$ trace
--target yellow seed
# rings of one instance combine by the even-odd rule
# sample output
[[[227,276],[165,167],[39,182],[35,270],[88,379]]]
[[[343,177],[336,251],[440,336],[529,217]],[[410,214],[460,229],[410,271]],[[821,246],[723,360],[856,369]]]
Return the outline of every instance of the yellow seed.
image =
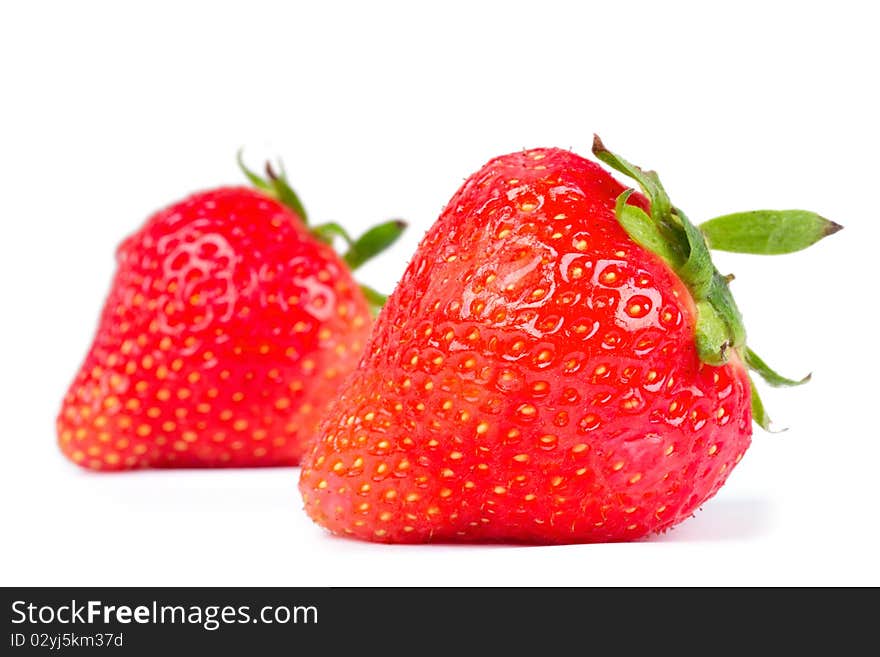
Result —
[[[536,407],[530,404],[522,404],[517,410],[519,414],[525,417],[532,417],[536,415],[537,411]]]

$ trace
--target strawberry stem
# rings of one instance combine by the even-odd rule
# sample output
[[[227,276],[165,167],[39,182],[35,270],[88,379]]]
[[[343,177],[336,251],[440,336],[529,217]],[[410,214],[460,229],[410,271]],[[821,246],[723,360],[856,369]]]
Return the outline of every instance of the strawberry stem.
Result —
[[[308,219],[305,209],[299,198],[287,181],[283,163],[279,160],[278,166],[281,174],[276,173],[270,162],[266,162],[265,168],[267,177],[263,178],[248,168],[243,161],[243,149],[239,149],[237,156],[237,161],[240,169],[251,183],[257,188],[289,208],[308,226]]]
[[[329,222],[311,227],[310,232],[319,241],[332,246],[337,236],[345,242],[347,249],[341,256],[352,272],[387,249],[397,241],[407,227],[407,223],[399,219],[395,219],[378,224],[370,228],[355,240],[343,226],[335,222]],[[238,166],[253,186],[284,205],[293,212],[308,226],[307,214],[302,203],[288,181],[283,164],[279,159],[277,171],[269,161],[265,166],[266,178],[262,177],[247,167],[243,160],[243,150],[239,149],[237,156]],[[374,314],[385,303],[386,296],[362,284],[361,288]]]
[[[280,202],[288,207],[296,213],[307,226],[308,224],[308,218],[304,207],[299,198],[287,181],[286,175],[282,161],[279,158],[279,163],[280,175],[275,172],[270,162],[266,162],[265,167],[266,173],[276,199]]]
[[[741,315],[729,287],[733,275],[722,276],[711,261],[710,245],[721,250],[761,254],[783,254],[803,249],[840,230],[841,226],[812,212],[800,210],[773,211],[765,210],[727,215],[710,220],[699,227],[693,224],[681,210],[672,204],[656,173],[644,170],[608,150],[598,136],[594,136],[593,153],[599,160],[636,181],[649,199],[651,215],[627,203],[633,190],[626,190],[617,198],[616,215],[622,227],[636,243],[659,256],[674,270],[691,292],[696,306],[695,342],[701,362],[718,367],[730,361],[731,350],[737,351],[745,365],[773,386],[791,386],[805,384],[811,376],[798,381],[781,376],[772,369],[746,345],[746,334]],[[770,430],[770,420],[750,376],[753,419],[765,430]]]

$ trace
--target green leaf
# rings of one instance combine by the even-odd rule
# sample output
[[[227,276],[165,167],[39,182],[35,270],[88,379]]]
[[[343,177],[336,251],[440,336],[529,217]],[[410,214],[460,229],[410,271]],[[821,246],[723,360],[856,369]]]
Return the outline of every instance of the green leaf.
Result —
[[[357,239],[343,257],[351,270],[355,270],[366,262],[391,246],[401,236],[407,225],[403,220],[391,220],[375,226],[367,231]]]
[[[728,278],[714,270],[712,283],[707,300],[711,303],[728,327],[728,337],[731,347],[738,349],[746,344],[746,333],[741,314],[730,290]]]
[[[767,413],[756,387],[750,375],[749,380],[751,395],[751,406],[752,418],[760,427],[766,431],[771,432],[772,421]]]
[[[594,139],[592,149],[593,154],[601,161],[607,164],[614,169],[636,180],[648,196],[651,202],[652,214],[657,217],[665,217],[669,215],[671,210],[671,203],[668,196],[662,186],[656,173],[652,171],[645,171],[616,154],[608,150],[598,136],[594,134]]]
[[[748,377],[751,395],[751,406],[752,418],[761,428],[770,433],[781,433],[787,431],[787,426],[780,429],[775,429],[772,421],[765,407],[752,377],[749,375]]]
[[[698,228],[691,223],[684,213],[676,208],[676,213],[682,224],[689,249],[689,256],[683,265],[677,269],[677,272],[688,286],[695,298],[702,299],[708,297],[713,281],[713,277],[715,270],[708,247],[702,234]]]
[[[244,164],[243,157],[243,148],[240,148],[236,157],[238,165],[241,170],[253,186],[265,192],[272,193],[271,185],[267,181],[251,170]]]
[[[345,229],[343,226],[335,222],[330,222],[311,227],[311,233],[318,239],[327,244],[332,245],[335,237],[341,237],[346,243],[350,247],[354,244],[354,240]]]
[[[270,162],[266,162],[266,173],[271,185],[273,196],[280,202],[296,213],[303,222],[308,226],[308,218],[304,207],[297,195],[289,184],[286,175],[283,164],[279,159],[279,164],[280,174],[276,173]]]
[[[366,299],[374,316],[375,317],[384,305],[387,300],[387,296],[366,285],[360,285],[360,288]]]
[[[594,134],[592,151],[598,159],[614,169],[634,179],[639,185],[648,198],[650,205],[652,221],[657,225],[659,232],[667,244],[666,251],[670,250],[680,255],[681,259],[685,259],[687,252],[687,246],[683,238],[681,227],[677,224],[677,218],[673,216],[671,202],[655,171],[646,171],[607,149],[599,137]],[[674,260],[679,261],[679,257]]]
[[[788,387],[801,385],[807,383],[811,378],[811,373],[799,380],[795,380],[787,378],[779,374],[772,369],[753,351],[746,346],[744,353],[744,359],[746,364],[749,368],[757,373],[770,385],[776,387]]]
[[[717,366],[725,364],[728,360],[727,352],[730,346],[730,333],[728,325],[710,301],[702,300],[696,302],[697,318],[695,329],[695,342],[700,360],[710,365]]]
[[[252,185],[283,204],[296,213],[303,222],[308,223],[304,207],[296,194],[289,184],[287,180],[283,165],[279,159],[280,174],[276,173],[269,161],[265,166],[267,178],[263,178],[246,166],[243,160],[243,149],[239,149],[237,156],[237,161],[240,169]]]
[[[670,243],[662,235],[657,225],[650,216],[639,207],[627,204],[628,199],[635,190],[629,189],[619,195],[616,202],[616,217],[629,236],[642,247],[656,254],[666,261],[674,269],[681,265],[681,257],[672,247]]]
[[[709,220],[699,226],[712,249],[731,252],[770,255],[792,253],[806,248],[827,236],[835,233],[842,229],[840,225],[812,212],[801,210],[758,210],[725,215]]]

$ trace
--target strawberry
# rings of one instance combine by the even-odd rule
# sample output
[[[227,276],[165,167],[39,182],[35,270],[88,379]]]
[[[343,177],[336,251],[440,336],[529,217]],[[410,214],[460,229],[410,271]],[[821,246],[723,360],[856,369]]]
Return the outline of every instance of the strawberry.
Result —
[[[267,180],[242,167],[257,188],[229,187],[197,193],[154,214],[117,249],[118,268],[92,345],[64,400],[56,425],[62,452],[77,464],[96,470],[119,470],[149,467],[197,467],[295,465],[314,436],[318,420],[344,378],[355,366],[372,324],[370,303],[382,302],[381,295],[357,285],[349,272],[396,240],[404,224],[395,220],[375,227],[354,241],[336,223],[307,228],[304,208],[286,180],[267,164]],[[344,258],[337,255],[330,242],[339,234],[351,244]]]
[[[303,462],[300,486],[308,515],[334,533],[383,542],[478,541],[557,543],[633,540],[674,526],[717,492],[750,445],[752,418],[766,428],[770,423],[748,374],[750,368],[775,385],[801,384],[776,374],[746,346],[742,321],[725,278],[713,267],[707,246],[752,253],[782,253],[804,248],[840,226],[804,211],[762,211],[721,217],[696,228],[669,200],[654,172],[646,172],[607,151],[597,138],[593,153],[613,168],[635,178],[646,195],[625,188],[597,164],[556,148],[529,150],[493,159],[464,183],[429,232],[378,319],[361,362],[323,424],[321,436]]]

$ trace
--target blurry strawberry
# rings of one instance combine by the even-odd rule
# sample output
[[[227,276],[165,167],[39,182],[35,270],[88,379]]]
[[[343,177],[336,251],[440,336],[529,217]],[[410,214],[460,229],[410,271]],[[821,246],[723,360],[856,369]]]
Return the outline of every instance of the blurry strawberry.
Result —
[[[725,279],[714,268],[706,246],[753,253],[783,253],[803,248],[840,227],[810,212],[766,211],[725,216],[703,225],[705,235],[672,206],[657,177],[609,153],[597,139],[593,151],[604,162],[637,180],[648,198],[623,187],[601,167],[565,150],[537,149],[495,158],[463,184],[422,242],[404,276],[377,321],[363,359],[322,426],[323,434],[303,463],[300,487],[310,517],[335,533],[376,541],[509,541],[552,543],[630,540],[667,529],[686,518],[719,489],[750,444],[752,418],[766,428],[770,423],[746,372],[749,367],[777,386],[797,384],[774,373],[747,347],[741,319]]]
[[[382,303],[383,297],[353,281],[350,271],[391,244],[403,230],[402,221],[386,222],[353,241],[337,223],[308,228],[304,209],[287,182],[267,165],[267,180],[241,166],[256,188],[230,187],[198,193],[153,215],[138,231],[123,242],[117,252],[118,266],[93,344],[62,405],[57,424],[60,448],[73,462],[95,470],[165,467],[267,466],[296,464],[315,433],[316,424],[346,375],[355,367],[372,325],[371,303]],[[340,258],[330,244],[336,235],[350,242],[347,254]]]

